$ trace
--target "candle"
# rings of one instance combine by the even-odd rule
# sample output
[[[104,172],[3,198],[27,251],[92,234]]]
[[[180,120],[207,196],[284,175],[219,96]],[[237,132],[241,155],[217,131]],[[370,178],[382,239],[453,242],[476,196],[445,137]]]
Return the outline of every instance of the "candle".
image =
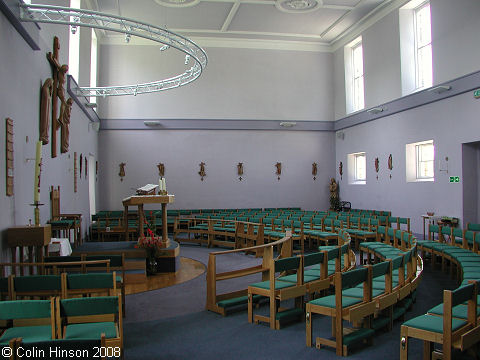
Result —
[[[167,194],[166,187],[166,182],[165,178],[162,178],[162,187],[165,194]]]
[[[40,201],[40,183],[41,161],[41,151],[42,141],[38,141],[36,145],[36,152],[35,165],[34,186],[34,203]]]
[[[162,188],[162,181],[160,177],[159,179],[159,194],[161,194]]]

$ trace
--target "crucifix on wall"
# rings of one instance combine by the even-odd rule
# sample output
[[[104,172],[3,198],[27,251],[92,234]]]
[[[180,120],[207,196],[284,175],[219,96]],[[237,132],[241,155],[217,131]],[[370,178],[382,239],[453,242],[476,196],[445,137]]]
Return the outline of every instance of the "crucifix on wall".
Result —
[[[57,156],[57,131],[62,124],[62,145],[61,152],[68,152],[68,128],[70,120],[70,110],[72,101],[65,98],[65,86],[68,69],[68,65],[61,65],[59,61],[59,52],[60,46],[58,37],[54,36],[53,52],[47,52],[47,58],[52,68],[53,81],[52,104],[52,146],[51,153],[53,158]],[[60,99],[60,112],[57,118],[58,103],[58,99]]]

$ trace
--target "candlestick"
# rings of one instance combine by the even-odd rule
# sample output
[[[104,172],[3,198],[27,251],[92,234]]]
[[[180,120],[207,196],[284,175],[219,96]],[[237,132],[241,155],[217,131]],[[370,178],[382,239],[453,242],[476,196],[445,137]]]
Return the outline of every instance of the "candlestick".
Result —
[[[36,145],[36,152],[35,165],[34,186],[34,203],[40,201],[40,183],[41,161],[41,151],[42,141],[38,141]]]

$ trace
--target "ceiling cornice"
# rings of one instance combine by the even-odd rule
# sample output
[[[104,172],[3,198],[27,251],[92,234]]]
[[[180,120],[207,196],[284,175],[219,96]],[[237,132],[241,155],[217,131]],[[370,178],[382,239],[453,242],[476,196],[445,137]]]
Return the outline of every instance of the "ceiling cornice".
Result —
[[[190,37],[189,38],[203,48],[233,48],[258,49],[292,51],[323,52],[331,52],[331,48],[328,44],[323,42],[307,41],[281,40],[249,39],[210,37]],[[120,35],[111,35],[100,38],[100,44],[105,45],[121,45],[126,46],[130,45],[151,46],[156,45],[149,40],[137,37],[132,37],[128,45],[125,42],[124,36]]]

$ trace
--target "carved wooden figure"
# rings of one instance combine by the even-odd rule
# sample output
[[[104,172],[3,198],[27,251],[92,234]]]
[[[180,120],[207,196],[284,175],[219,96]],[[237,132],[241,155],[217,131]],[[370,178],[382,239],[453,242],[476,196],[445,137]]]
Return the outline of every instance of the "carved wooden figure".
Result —
[[[312,164],[312,170],[313,180],[316,180],[317,172],[318,171],[317,167],[317,163],[315,162],[313,163]]]
[[[200,166],[200,171],[198,173],[201,177],[201,181],[203,181],[203,179],[206,175],[205,169],[206,163],[202,162],[198,165]]]
[[[77,152],[74,152],[74,191],[76,194],[77,190],[77,177],[78,173],[77,164]]]
[[[51,106],[53,90],[53,78],[47,78],[44,83],[41,90],[41,98],[40,121],[40,135],[39,139],[42,143],[44,145],[48,144],[49,140],[50,121],[51,111]]]
[[[80,169],[79,174],[79,178],[81,178],[82,173],[83,159],[82,154],[80,154],[79,161],[80,164],[79,171]]]
[[[237,173],[239,177],[239,180],[242,181],[242,176],[244,172],[243,166],[243,162],[242,164],[241,162],[237,164]]]
[[[158,163],[157,166],[159,174],[160,177],[164,177],[165,173],[165,167],[163,163]]]
[[[390,154],[388,158],[388,168],[391,172],[393,168],[393,163],[392,154]],[[390,179],[392,178],[392,174],[390,172]]]
[[[281,162],[278,162],[275,164],[276,170],[277,179],[280,180],[281,170],[282,172],[282,166]]]
[[[343,178],[343,164],[341,161],[339,164],[339,173],[341,177],[341,181]]]
[[[337,210],[337,209],[339,205],[339,197],[338,184],[335,179],[336,178],[331,178],[329,187],[330,195],[330,206],[332,210]]]
[[[60,65],[59,60],[59,52],[60,46],[58,38],[55,35],[54,40],[53,49],[53,53],[51,52],[47,53],[47,58],[52,68],[53,82],[52,105],[52,130],[51,153],[52,158],[55,158],[57,155],[57,142],[56,133],[59,127],[57,116],[57,110],[58,104],[59,90],[63,93],[59,95],[64,98],[64,87],[66,73],[68,70],[68,65]],[[62,69],[62,74],[59,73]]]
[[[379,160],[377,156],[375,159],[375,160],[374,164],[376,173],[377,173],[376,178],[378,180],[379,164]]]
[[[125,167],[126,163],[123,162],[119,164],[120,169],[119,174],[119,175],[121,179],[119,180],[123,181],[123,177],[125,177]]]
[[[65,153],[68,152],[69,148],[69,129],[71,112],[71,108],[73,103],[73,99],[69,98],[66,103],[65,109],[64,109],[63,113],[63,117],[62,117],[60,122],[61,126],[61,153]]]

